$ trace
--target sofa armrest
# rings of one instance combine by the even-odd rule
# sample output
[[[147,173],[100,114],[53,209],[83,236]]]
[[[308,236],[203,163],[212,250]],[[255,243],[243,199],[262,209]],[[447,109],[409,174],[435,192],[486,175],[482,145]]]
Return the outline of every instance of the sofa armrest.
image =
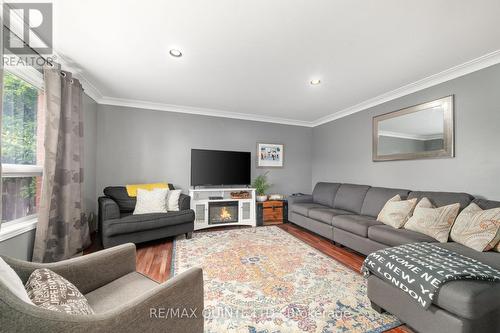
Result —
[[[26,282],[33,271],[40,268],[47,268],[62,276],[72,283],[84,294],[88,293],[117,279],[129,273],[136,271],[136,248],[134,244],[128,243],[86,255],[53,263],[40,263],[28,262],[6,257],[4,259],[16,272],[24,283]]]
[[[120,218],[120,210],[118,204],[112,199],[108,197],[103,196],[98,198],[98,209],[99,219],[103,221],[106,220]]]
[[[2,326],[13,332],[33,332],[114,333],[157,332],[173,332],[202,333],[204,328],[203,310],[204,306],[203,275],[201,268],[192,268],[151,289],[138,297],[130,299],[119,304],[107,311],[89,315],[73,315],[41,308],[25,303],[13,296],[11,300],[7,294],[7,302],[0,302],[0,309],[5,316],[2,320]]]
[[[203,273],[201,268],[196,267],[188,270],[168,280],[157,287],[123,305],[103,314],[103,316],[112,318],[117,327],[113,327],[114,331],[129,332],[149,331],[154,332],[203,332],[204,325],[203,310],[204,306]]]
[[[291,205],[295,204],[296,203],[311,203],[313,202],[313,198],[312,195],[304,194],[306,195],[294,196],[289,196],[288,199],[288,204]]]
[[[181,192],[179,199],[178,204],[179,202],[179,210],[181,211],[190,209],[190,196],[185,194],[182,194]]]

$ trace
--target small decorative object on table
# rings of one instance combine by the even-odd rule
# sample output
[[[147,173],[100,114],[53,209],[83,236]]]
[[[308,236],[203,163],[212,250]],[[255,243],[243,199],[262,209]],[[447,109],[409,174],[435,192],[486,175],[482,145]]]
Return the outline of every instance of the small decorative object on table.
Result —
[[[285,197],[281,194],[270,194],[269,196],[269,200],[283,200],[284,198]]]
[[[250,199],[251,197],[251,196],[250,192],[246,191],[237,191],[235,192],[231,192],[230,194],[232,199]]]
[[[254,187],[256,192],[256,201],[261,202],[266,201],[268,196],[264,193],[271,187],[271,183],[270,185],[267,180],[267,176],[269,172],[265,172],[264,174],[257,176],[254,180],[252,184],[252,187]]]
[[[284,144],[279,144],[257,143],[257,150],[256,154],[257,158],[257,167],[262,168],[282,168],[284,165]]]

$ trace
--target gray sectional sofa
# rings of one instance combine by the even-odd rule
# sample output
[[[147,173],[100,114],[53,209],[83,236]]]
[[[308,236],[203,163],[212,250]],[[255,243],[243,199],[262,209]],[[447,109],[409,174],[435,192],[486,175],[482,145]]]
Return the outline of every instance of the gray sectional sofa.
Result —
[[[418,198],[427,197],[438,207],[459,202],[462,210],[473,201],[484,209],[500,207],[500,202],[477,199],[467,193],[433,192],[424,192],[350,184],[330,183],[316,183],[312,195],[289,197],[289,221],[365,255],[380,249],[415,242],[430,242],[483,262],[500,270],[500,252],[479,252],[453,242],[439,244],[435,239],[420,233],[404,229],[396,229],[376,221],[377,215],[389,199],[398,194],[403,198]],[[385,310],[397,316],[400,320],[419,332],[500,332],[500,283],[480,281],[454,281],[446,283],[440,290],[430,308],[425,310],[411,300],[405,293],[373,275],[368,278],[368,295],[374,308],[380,311]]]

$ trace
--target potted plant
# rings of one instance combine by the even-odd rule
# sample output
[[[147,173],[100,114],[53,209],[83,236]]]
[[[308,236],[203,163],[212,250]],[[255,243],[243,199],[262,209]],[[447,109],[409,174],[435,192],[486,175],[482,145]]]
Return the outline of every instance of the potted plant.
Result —
[[[268,183],[267,178],[268,172],[265,172],[264,174],[257,176],[254,180],[251,187],[255,188],[256,192],[256,200],[260,202],[262,202],[267,200],[267,195],[265,194],[267,191],[271,186],[272,185]]]

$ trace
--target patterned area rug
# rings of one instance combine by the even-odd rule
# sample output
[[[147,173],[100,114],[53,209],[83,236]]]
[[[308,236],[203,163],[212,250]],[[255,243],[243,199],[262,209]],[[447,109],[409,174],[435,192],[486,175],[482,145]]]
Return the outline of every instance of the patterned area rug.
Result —
[[[266,333],[305,332],[381,332],[400,325],[396,318],[387,314],[381,315],[371,309],[366,293],[366,282],[362,276],[306,244],[275,226],[194,233],[192,240],[181,239],[175,240],[172,273],[177,274],[194,266],[203,267],[205,284],[205,331],[209,333],[222,332]]]

